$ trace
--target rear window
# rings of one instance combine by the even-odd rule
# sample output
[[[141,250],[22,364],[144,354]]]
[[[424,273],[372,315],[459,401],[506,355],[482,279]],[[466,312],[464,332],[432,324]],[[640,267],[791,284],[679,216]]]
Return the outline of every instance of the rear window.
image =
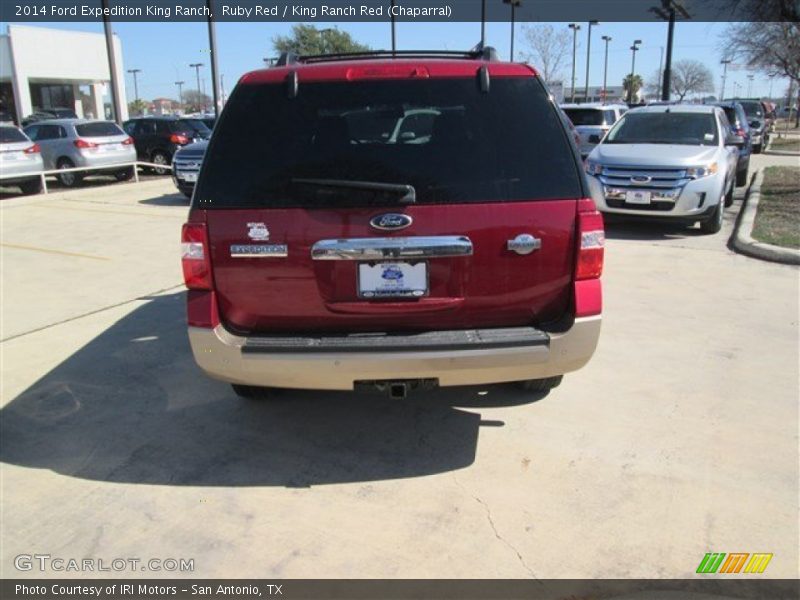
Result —
[[[371,182],[414,186],[417,203],[456,203],[579,197],[582,191],[582,177],[563,127],[541,83],[535,78],[493,78],[490,93],[482,93],[474,78],[462,79],[301,83],[297,98],[287,98],[285,84],[241,85],[236,88],[215,131],[194,200],[201,207],[337,207],[392,203],[398,197],[387,192],[309,185],[303,179]]]
[[[21,132],[15,128],[9,127],[0,127],[0,143],[10,143],[27,142],[28,138]]]
[[[662,144],[703,145],[716,145],[718,141],[716,121],[712,113],[690,113],[668,112],[628,112],[609,133],[604,142],[614,144],[635,143]]]
[[[193,132],[203,134],[209,134],[211,130],[207,127],[203,121],[191,119],[181,119],[174,124],[173,131],[180,131]]]
[[[118,127],[115,123],[110,122],[98,121],[99,122],[94,122],[79,124],[74,127],[78,135],[82,137],[100,137],[124,135],[124,131]]]
[[[575,126],[602,126],[604,123],[604,118],[603,111],[594,109],[585,109],[565,108],[564,111]]]
[[[760,102],[740,102],[745,111],[746,115],[749,117],[764,117],[763,108]]]

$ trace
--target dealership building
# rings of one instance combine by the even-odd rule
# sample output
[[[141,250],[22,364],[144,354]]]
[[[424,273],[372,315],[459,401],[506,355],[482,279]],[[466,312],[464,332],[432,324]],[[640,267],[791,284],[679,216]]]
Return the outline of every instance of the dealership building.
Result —
[[[110,118],[110,71],[104,34],[14,25],[8,25],[7,33],[0,36],[0,110],[16,122],[36,111],[58,108],[72,109],[79,117],[94,118]],[[115,34],[113,42],[118,81],[124,82],[121,42]],[[120,90],[121,119],[127,119],[127,103],[123,84]]]

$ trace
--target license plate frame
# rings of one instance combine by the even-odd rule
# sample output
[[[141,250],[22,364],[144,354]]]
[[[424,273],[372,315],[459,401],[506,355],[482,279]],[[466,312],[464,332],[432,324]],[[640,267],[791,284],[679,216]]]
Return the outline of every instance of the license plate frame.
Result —
[[[652,192],[649,191],[639,190],[626,191],[625,202],[628,204],[647,205],[651,204],[652,200]]]
[[[356,277],[358,297],[363,299],[410,298],[422,298],[429,295],[429,266],[427,261],[382,261],[358,263]]]

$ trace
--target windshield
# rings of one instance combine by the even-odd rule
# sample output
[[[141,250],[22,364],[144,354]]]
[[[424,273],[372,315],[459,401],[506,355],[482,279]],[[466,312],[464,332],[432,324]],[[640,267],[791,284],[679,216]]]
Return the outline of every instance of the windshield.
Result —
[[[606,138],[605,143],[618,144],[669,144],[692,145],[716,145],[718,141],[717,127],[713,113],[690,113],[668,112],[630,112],[623,116],[617,124],[609,133]]]
[[[11,127],[0,127],[0,143],[10,143],[29,142],[28,138],[21,132],[15,128]]]
[[[478,202],[578,197],[582,191],[581,176],[562,124],[541,83],[533,78],[493,78],[490,93],[482,93],[472,77],[445,79],[302,83],[296,98],[288,98],[284,84],[239,85],[230,100],[210,144],[209,153],[195,196],[204,208],[237,206],[302,207],[358,206],[399,200],[403,194],[387,193],[378,186],[356,189],[343,182],[365,182],[414,187],[417,203]],[[301,180],[337,180],[338,185],[312,185]]]
[[[588,109],[564,108],[563,109],[574,125],[579,126],[602,126],[604,123],[603,110]]]
[[[78,135],[82,137],[100,137],[126,135],[114,122],[100,121],[93,122],[75,125],[75,129]]]

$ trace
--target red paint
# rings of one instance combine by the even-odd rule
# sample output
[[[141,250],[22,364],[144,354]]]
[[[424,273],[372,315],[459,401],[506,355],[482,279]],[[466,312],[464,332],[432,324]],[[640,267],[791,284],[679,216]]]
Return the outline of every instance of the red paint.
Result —
[[[193,327],[212,328],[216,327],[219,323],[219,313],[216,300],[216,295],[214,291],[189,290],[187,293],[187,316],[188,324]]]

